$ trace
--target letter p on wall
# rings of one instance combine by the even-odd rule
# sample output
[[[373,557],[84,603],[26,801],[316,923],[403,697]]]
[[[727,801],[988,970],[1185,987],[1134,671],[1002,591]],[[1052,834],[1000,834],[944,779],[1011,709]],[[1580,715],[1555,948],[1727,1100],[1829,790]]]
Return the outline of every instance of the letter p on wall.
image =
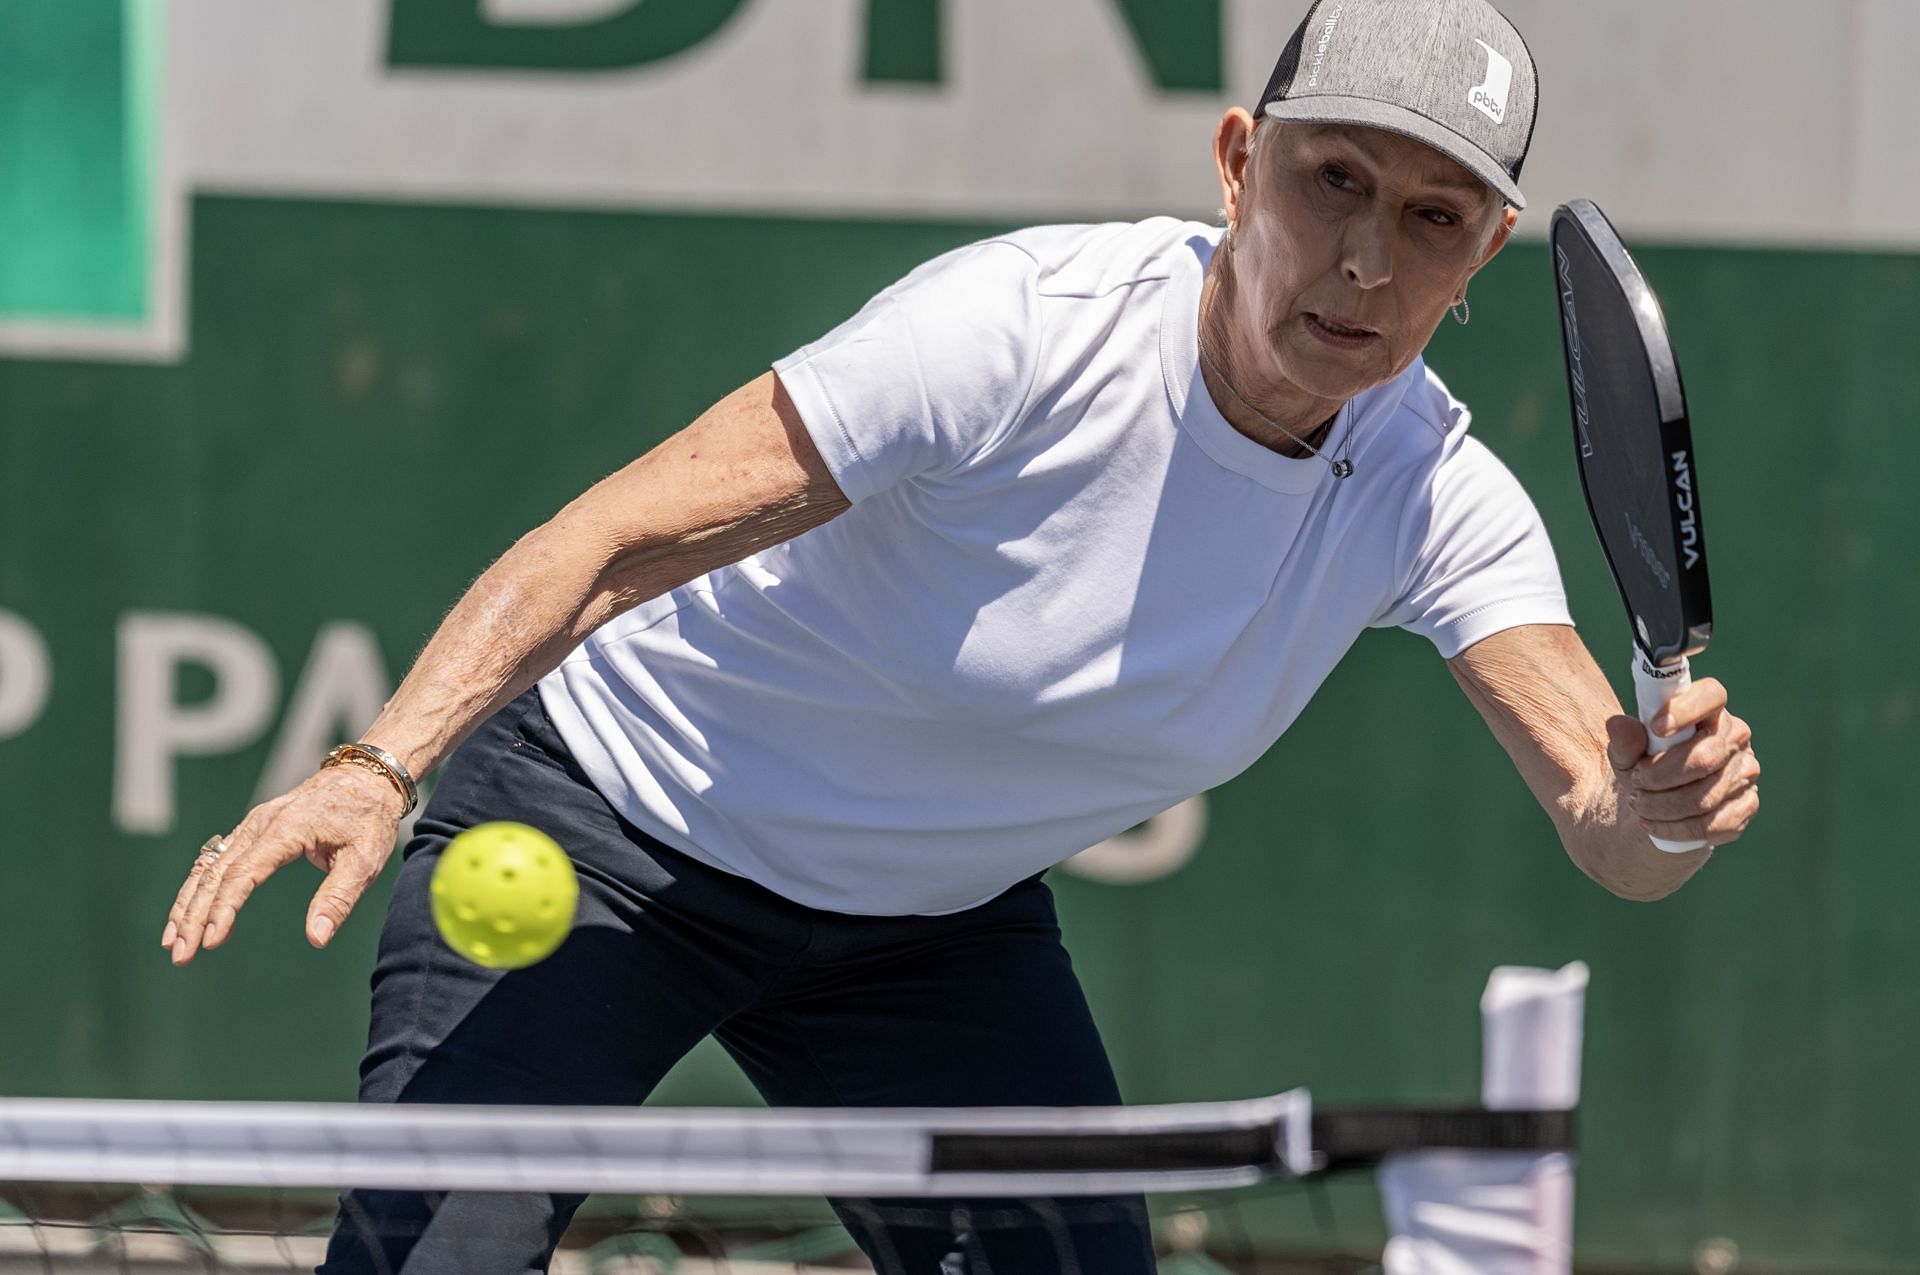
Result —
[[[160,834],[174,826],[174,762],[177,757],[216,754],[240,748],[258,739],[269,726],[279,695],[279,673],[272,651],[255,632],[237,623],[217,616],[134,612],[123,616],[117,634],[116,725],[113,808],[116,825],[129,832]],[[187,664],[199,665],[213,674],[214,692],[199,704],[179,704],[174,697],[177,670]]]

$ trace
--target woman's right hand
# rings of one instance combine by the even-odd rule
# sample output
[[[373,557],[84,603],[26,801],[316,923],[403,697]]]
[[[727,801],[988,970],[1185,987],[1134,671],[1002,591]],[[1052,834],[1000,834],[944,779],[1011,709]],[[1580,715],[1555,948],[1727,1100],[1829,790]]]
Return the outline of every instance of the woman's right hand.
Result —
[[[303,856],[328,873],[307,910],[306,935],[314,947],[325,947],[391,855],[405,803],[397,788],[384,777],[358,765],[339,765],[320,770],[293,790],[253,809],[225,839],[226,849],[216,857],[200,854],[172,904],[161,941],[176,966],[190,962],[200,949],[218,947],[228,939],[239,911],[257,886],[283,866]]]

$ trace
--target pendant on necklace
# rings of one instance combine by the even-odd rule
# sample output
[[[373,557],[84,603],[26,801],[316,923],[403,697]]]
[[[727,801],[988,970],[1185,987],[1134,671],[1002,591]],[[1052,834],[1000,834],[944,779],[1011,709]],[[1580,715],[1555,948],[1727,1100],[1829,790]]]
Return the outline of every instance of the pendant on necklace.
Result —
[[[1353,466],[1350,460],[1342,458],[1332,462],[1332,473],[1338,479],[1344,480],[1353,474]]]

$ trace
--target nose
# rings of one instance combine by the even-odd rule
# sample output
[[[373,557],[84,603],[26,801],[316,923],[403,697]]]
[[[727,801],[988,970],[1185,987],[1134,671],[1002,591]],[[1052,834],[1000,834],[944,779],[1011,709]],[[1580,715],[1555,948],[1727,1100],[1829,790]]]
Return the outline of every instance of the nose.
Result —
[[[1355,217],[1349,223],[1342,247],[1342,272],[1347,281],[1360,289],[1375,289],[1388,283],[1393,278],[1393,249],[1391,229],[1381,216],[1370,214]]]

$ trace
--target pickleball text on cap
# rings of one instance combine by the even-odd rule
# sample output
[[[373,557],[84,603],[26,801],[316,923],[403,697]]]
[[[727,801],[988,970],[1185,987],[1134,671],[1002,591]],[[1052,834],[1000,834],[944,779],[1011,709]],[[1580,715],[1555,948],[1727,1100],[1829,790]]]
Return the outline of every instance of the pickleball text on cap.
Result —
[[[1486,0],[1317,0],[1288,43],[1254,113],[1276,119],[1362,125],[1398,133],[1425,144],[1457,161],[1518,209],[1526,207],[1518,182],[1535,124],[1538,90],[1535,64],[1518,30]]]

